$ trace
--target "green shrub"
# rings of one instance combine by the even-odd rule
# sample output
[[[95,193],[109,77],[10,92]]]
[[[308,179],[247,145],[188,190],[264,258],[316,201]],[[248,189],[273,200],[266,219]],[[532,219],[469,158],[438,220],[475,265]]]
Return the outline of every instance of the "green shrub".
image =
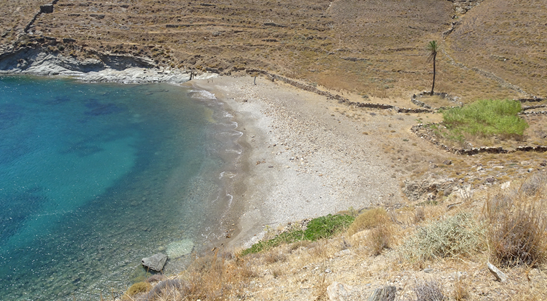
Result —
[[[402,252],[404,257],[411,261],[422,261],[440,258],[451,257],[461,255],[470,255],[483,249],[485,244],[485,239],[484,228],[481,224],[477,223],[469,213],[460,213],[444,220],[432,223],[424,227],[419,228],[416,233],[405,242],[402,248]]]
[[[330,215],[329,215],[312,219],[308,224],[306,230],[295,230],[284,232],[269,240],[259,242],[247,249],[242,251],[241,255],[243,256],[248,254],[257,253],[285,243],[291,243],[304,240],[313,241],[324,238],[330,237],[348,228],[355,218],[350,215]]]
[[[350,224],[354,221],[355,217],[348,215],[330,215],[329,215],[313,219],[308,223],[306,231],[304,231],[305,239],[312,241],[324,238],[330,237],[348,228]]]
[[[466,133],[474,135],[492,136],[490,135],[522,136],[528,125],[526,121],[517,115],[521,110],[521,102],[510,100],[480,100],[460,108],[453,108],[443,111],[443,123],[449,130],[457,136]]]

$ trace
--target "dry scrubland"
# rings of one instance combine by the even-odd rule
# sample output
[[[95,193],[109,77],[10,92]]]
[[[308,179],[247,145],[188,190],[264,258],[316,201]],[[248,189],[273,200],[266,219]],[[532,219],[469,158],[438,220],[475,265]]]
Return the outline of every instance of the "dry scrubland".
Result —
[[[397,287],[397,300],[545,300],[547,296],[547,275],[545,271],[547,260],[547,243],[545,239],[547,223],[546,203],[547,183],[546,174],[538,174],[504,189],[494,189],[473,195],[462,193],[437,204],[430,203],[412,204],[396,209],[375,208],[357,212],[342,212],[356,218],[350,226],[328,227],[334,231],[324,231],[324,235],[335,233],[334,237],[312,241],[308,239],[290,243],[281,243],[254,254],[216,252],[212,255],[198,258],[188,270],[167,280],[161,276],[153,276],[149,281],[136,284],[128,290],[122,300],[363,300],[367,299],[376,288],[393,285]],[[297,223],[283,229],[271,230],[268,237],[301,231],[306,228]],[[488,261],[501,268],[506,278],[500,281],[485,268]],[[162,280],[153,290],[150,283],[155,284]]]
[[[117,53],[151,57],[160,66],[235,75],[264,70],[339,94],[353,101],[383,103],[409,108],[418,108],[410,100],[411,94],[430,89],[432,75],[425,48],[429,41],[438,40],[441,49],[438,56],[436,90],[457,96],[465,105],[480,99],[515,99],[547,96],[546,5],[544,0],[420,1],[291,0],[111,1],[58,0],[52,14],[41,14],[25,35],[24,29],[38,11],[42,1],[7,0],[0,8],[0,52],[26,47],[41,47],[46,51],[81,58],[98,58],[97,53]],[[397,114],[389,110],[364,109],[344,104],[331,104],[328,108],[333,120],[350,122],[383,151],[382,158],[407,199],[359,214],[352,212],[357,222],[332,238],[282,244],[262,252],[243,256],[237,252],[217,251],[213,255],[200,258],[183,274],[152,288],[164,276],[158,276],[130,288],[124,299],[139,300],[138,292],[160,292],[156,300],[202,299],[308,300],[328,298],[327,288],[335,282],[344,283],[347,294],[371,294],[373,289],[388,285],[396,285],[400,300],[427,300],[426,295],[442,294],[450,300],[546,300],[545,249],[545,176],[534,173],[547,167],[547,155],[543,152],[484,153],[472,156],[460,156],[442,151],[408,131],[412,125],[442,122],[442,115],[437,113]],[[467,135],[465,143],[453,140],[446,143],[505,147],[547,145],[546,115],[520,115],[529,125],[521,137]],[[495,281],[484,265],[490,261],[507,273],[509,280],[503,283]],[[445,99],[423,97],[423,101],[435,107],[450,105]],[[522,104],[546,106],[546,101]],[[528,111],[543,111],[544,106]],[[273,238],[278,229],[268,232]]]
[[[345,90],[368,96],[406,98],[413,93],[430,87],[431,70],[426,61],[425,46],[429,40],[438,40],[441,46],[437,90],[460,96],[466,103],[481,98],[513,98],[546,95],[546,86],[545,19],[546,9],[543,1],[454,1],[464,7],[475,6],[464,15],[452,1],[422,0],[418,1],[378,0],[359,1],[341,0],[332,2],[326,0],[278,1],[254,0],[226,1],[221,0],[185,1],[108,1],[60,0],[53,13],[40,15],[28,32],[35,33],[28,39],[20,34],[43,2],[10,0],[2,7],[1,44],[7,44],[19,41],[20,46],[41,35],[59,39],[70,38],[76,41],[48,47],[51,52],[58,51],[80,57],[93,57],[95,52],[127,53],[151,57],[164,66],[228,73],[259,68],[336,90]],[[455,29],[448,33],[454,22]]]

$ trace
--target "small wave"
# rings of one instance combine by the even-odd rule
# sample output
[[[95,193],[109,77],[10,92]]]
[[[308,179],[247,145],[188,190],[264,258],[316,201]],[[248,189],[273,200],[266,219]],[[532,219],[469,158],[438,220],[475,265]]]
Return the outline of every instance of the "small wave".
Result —
[[[224,178],[225,177],[232,179],[233,178],[237,175],[236,174],[232,172],[228,172],[224,171],[220,173],[219,178],[220,179]]]
[[[243,153],[242,152],[241,150],[230,149],[226,149],[225,152],[230,153],[235,153],[239,155]]]
[[[202,90],[192,90],[188,92],[191,93],[192,93],[192,98],[207,100],[215,100],[217,99],[215,95],[212,93],[208,91]]]

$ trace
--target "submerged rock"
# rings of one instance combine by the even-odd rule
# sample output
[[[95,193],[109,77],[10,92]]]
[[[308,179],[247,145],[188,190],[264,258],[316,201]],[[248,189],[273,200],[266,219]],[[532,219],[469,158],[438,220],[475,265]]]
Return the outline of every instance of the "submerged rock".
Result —
[[[147,267],[149,269],[157,271],[162,271],[168,257],[167,255],[160,253],[158,253],[151,256],[152,257],[143,258],[141,262],[143,266]]]
[[[191,253],[194,247],[194,243],[189,239],[183,239],[185,240],[177,241],[173,242],[168,245],[166,251],[170,259],[171,258],[177,258]]]

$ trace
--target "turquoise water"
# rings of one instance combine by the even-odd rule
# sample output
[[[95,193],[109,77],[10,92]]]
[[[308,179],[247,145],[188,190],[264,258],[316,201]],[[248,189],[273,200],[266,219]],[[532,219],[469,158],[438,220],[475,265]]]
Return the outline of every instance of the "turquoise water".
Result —
[[[235,140],[238,136],[234,124],[219,102],[209,93],[163,84],[135,85],[91,84],[68,80],[0,76],[0,300],[87,300],[118,293],[146,276],[139,260],[164,249],[171,242],[187,239],[193,241],[197,249],[224,233],[221,225],[215,226],[231,201],[218,174],[230,169],[230,163],[240,152]],[[170,259],[168,267],[173,269],[187,260],[187,256]]]

